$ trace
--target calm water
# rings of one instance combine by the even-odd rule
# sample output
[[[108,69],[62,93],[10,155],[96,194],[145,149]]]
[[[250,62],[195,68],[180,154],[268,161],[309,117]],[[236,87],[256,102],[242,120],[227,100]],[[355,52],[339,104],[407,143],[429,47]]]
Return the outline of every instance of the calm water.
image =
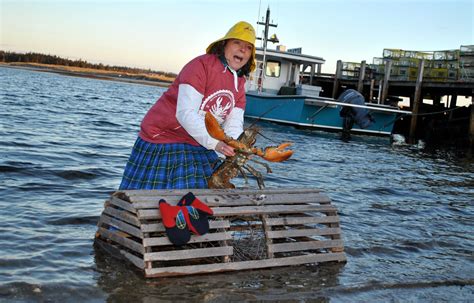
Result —
[[[24,70],[0,68],[0,301],[124,301],[137,300],[145,302],[156,300],[171,301],[195,300],[204,301],[244,300],[249,301],[280,300],[303,301],[470,301],[474,301],[474,206],[474,161],[451,151],[427,152],[417,146],[391,145],[388,139],[356,137],[349,143],[341,142],[336,134],[305,131],[261,122],[264,134],[276,141],[294,140],[296,153],[290,161],[271,165],[275,173],[266,177],[267,187],[318,187],[329,195],[340,212],[348,262],[344,265],[305,266],[188,277],[146,280],[132,267],[94,250],[92,244],[98,218],[108,195],[118,187],[122,171],[135,138],[141,118],[164,90],[157,87],[70,77]],[[261,137],[259,146],[275,143]]]

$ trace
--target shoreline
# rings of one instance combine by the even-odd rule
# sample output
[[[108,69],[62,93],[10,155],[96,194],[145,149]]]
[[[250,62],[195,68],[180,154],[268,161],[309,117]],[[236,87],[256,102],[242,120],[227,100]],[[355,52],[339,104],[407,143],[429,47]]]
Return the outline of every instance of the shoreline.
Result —
[[[53,67],[49,65],[40,65],[28,63],[10,63],[0,62],[0,67],[20,69],[42,72],[46,72],[59,74],[69,76],[88,78],[92,79],[101,80],[123,82],[127,83],[140,84],[154,86],[165,87],[169,87],[172,82],[153,80],[134,79],[127,76],[121,76],[121,74],[115,75],[111,73],[107,73],[101,74],[100,72],[82,71],[76,71],[66,70],[67,67],[58,65],[57,68]]]

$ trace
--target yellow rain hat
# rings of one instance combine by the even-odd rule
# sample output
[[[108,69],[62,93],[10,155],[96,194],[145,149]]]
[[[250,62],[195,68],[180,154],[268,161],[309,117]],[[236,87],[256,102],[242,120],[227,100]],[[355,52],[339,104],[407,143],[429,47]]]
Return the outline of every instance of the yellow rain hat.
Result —
[[[256,66],[255,59],[255,44],[256,36],[255,31],[252,25],[244,21],[240,21],[230,28],[230,29],[224,37],[217,40],[212,43],[207,47],[206,52],[209,54],[214,45],[219,42],[229,39],[237,39],[245,41],[249,43],[253,46],[252,54],[249,60],[250,62],[250,71],[254,71]]]

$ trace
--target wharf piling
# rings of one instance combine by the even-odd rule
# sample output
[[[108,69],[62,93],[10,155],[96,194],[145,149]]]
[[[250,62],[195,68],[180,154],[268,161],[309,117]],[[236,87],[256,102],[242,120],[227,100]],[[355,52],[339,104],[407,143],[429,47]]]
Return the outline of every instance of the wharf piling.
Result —
[[[359,77],[357,88],[358,92],[362,93],[363,91],[363,81],[365,77],[365,70],[366,62],[365,60],[361,62],[361,68],[360,72]]]
[[[379,102],[387,99],[389,86],[389,81],[392,65],[392,61],[387,61],[385,64],[385,72],[383,81],[381,98],[379,101]]]
[[[332,98],[335,99],[336,99],[338,95],[339,83],[339,79],[341,78],[342,72],[342,62],[343,61],[339,60],[337,62],[336,72],[334,78],[334,82],[332,92]]]
[[[424,60],[421,60],[419,64],[418,74],[416,83],[415,87],[415,91],[412,114],[410,129],[408,140],[409,143],[416,143],[415,135],[416,135],[417,118],[418,118],[420,104],[421,94],[421,87],[423,76],[424,64]]]

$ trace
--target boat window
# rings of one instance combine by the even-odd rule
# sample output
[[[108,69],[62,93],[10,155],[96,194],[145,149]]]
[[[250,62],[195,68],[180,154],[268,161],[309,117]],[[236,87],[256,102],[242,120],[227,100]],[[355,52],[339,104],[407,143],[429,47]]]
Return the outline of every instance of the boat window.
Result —
[[[277,61],[267,61],[266,68],[266,76],[273,77],[280,77],[280,75],[281,63]]]

